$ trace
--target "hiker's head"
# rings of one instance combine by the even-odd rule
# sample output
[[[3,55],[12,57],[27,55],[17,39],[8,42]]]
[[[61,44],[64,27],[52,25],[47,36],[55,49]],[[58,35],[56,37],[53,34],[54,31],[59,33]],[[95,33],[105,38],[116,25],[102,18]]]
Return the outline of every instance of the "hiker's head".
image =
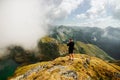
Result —
[[[70,38],[69,41],[72,42],[73,40],[74,39]]]

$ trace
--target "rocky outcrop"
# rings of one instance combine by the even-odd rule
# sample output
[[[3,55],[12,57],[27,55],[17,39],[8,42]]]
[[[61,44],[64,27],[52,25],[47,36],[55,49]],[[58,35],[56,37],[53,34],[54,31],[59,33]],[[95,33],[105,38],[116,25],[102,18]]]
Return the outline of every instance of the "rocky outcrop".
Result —
[[[68,52],[68,48],[66,44],[67,43],[62,43],[55,39],[47,36],[48,37],[44,37],[41,39],[40,40],[38,44],[39,54],[40,52],[43,56],[44,57],[43,60],[51,60],[56,58],[57,57],[66,55]],[[91,44],[87,44],[83,42],[77,41],[75,41],[75,48],[74,52],[77,53],[86,54],[90,56],[94,56],[100,58],[104,60],[109,60],[107,61],[111,60],[115,60],[106,53],[98,47],[95,45]]]
[[[38,43],[39,54],[40,53],[43,55],[42,60],[51,60],[55,59],[55,58],[60,56],[59,51],[59,43],[56,39],[48,37],[44,37],[41,39],[40,40]]]
[[[26,66],[20,67],[15,71],[14,76],[8,79],[9,80],[119,80],[120,78],[120,66],[115,65],[104,61],[100,59],[95,57],[91,57],[87,55],[81,54],[82,55],[78,54],[75,54],[75,57],[73,61],[68,59],[68,56],[64,57],[60,57],[55,59],[56,60],[46,62],[42,62],[34,64],[33,64]]]

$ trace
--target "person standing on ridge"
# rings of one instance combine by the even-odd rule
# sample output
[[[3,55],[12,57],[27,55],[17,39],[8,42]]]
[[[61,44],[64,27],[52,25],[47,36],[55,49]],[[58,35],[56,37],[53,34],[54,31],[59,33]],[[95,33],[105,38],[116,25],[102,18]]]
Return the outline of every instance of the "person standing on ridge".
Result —
[[[72,60],[74,59],[74,54],[73,53],[74,47],[74,43],[72,39],[69,39],[69,43],[68,41],[67,46],[69,46],[68,50],[69,52],[69,59]]]

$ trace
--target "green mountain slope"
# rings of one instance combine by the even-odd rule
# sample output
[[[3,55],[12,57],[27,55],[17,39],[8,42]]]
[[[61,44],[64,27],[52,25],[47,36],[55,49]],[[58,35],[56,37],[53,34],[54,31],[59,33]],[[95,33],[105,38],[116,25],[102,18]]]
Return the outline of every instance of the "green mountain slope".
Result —
[[[38,45],[40,52],[42,55],[43,56],[45,56],[44,60],[45,59],[47,58],[48,60],[53,59],[59,56],[63,56],[68,54],[68,48],[66,44],[64,43],[62,43],[55,39],[50,37],[44,37],[39,41]],[[74,51],[75,53],[88,54],[88,55],[98,57],[104,60],[115,60],[108,55],[106,54],[108,53],[106,53],[102,50],[96,46],[91,44],[86,44],[82,42],[78,41],[76,41],[75,44],[75,50]]]
[[[120,37],[119,39],[120,33],[120,29],[118,28],[108,27],[104,29],[99,28],[95,27],[87,27],[77,26],[79,27],[75,26],[65,26],[61,25],[63,26],[59,26],[52,29],[51,32],[50,36],[60,41],[61,42],[66,43],[69,38],[73,38],[76,41],[81,41],[86,43],[93,44],[97,46],[103,50],[112,57],[119,60],[120,58],[120,54],[118,53],[120,53],[119,49],[120,45]]]
[[[91,56],[95,56],[100,58],[104,60],[115,60],[112,58],[106,53],[101,49],[98,47],[92,44],[86,44],[82,42],[78,41],[76,43],[76,47],[80,53],[83,49],[83,51],[84,53],[90,55]]]

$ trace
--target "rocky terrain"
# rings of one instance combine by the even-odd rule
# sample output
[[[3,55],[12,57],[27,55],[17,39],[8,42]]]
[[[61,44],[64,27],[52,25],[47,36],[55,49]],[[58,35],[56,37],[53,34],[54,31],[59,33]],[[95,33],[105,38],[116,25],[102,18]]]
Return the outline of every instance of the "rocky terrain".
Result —
[[[75,57],[73,61],[69,60],[68,61],[68,56],[63,57],[59,57],[51,61],[45,62],[38,62],[38,63],[25,66],[19,67],[17,69],[12,77],[8,77],[10,78],[7,80],[120,80],[120,66],[115,65],[102,60],[98,58],[89,56],[84,54],[75,54]]]
[[[8,51],[6,51],[10,53],[9,54],[6,59],[0,61],[0,80],[6,80],[7,77],[12,75],[14,72],[14,71],[18,66],[31,64],[34,63],[43,61],[47,61],[54,60],[55,58],[68,55],[68,48],[66,44],[66,43],[61,42],[58,40],[49,36],[48,36],[41,38],[38,43],[38,45],[36,49],[28,50],[27,50],[20,46],[12,46],[8,47]],[[74,52],[76,53],[83,54],[88,54],[86,55],[97,57],[103,60],[107,61],[111,61],[115,60],[111,57],[101,49],[95,45],[91,44],[83,43],[85,42],[75,41],[75,48]]]

